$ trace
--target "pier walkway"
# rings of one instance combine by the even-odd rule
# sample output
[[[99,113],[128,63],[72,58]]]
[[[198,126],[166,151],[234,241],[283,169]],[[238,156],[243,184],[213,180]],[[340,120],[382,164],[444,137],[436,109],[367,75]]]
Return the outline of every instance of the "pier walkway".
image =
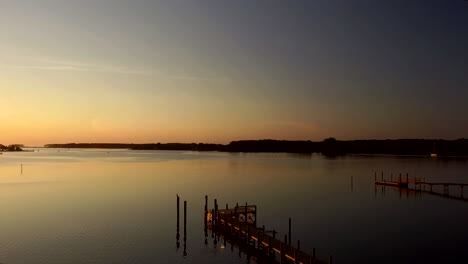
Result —
[[[439,182],[426,182],[424,178],[409,178],[408,174],[406,174],[406,177],[402,178],[401,174],[397,177],[393,178],[393,175],[390,176],[390,180],[384,179],[383,172],[380,180],[377,180],[377,173],[375,173],[374,180],[374,185],[390,186],[407,189],[418,192],[422,192],[430,194],[463,201],[468,201],[468,198],[464,198],[464,187],[468,185],[468,183],[461,183]],[[459,187],[461,195],[457,196],[450,193],[450,187]],[[443,187],[443,193],[433,191],[433,187],[437,187],[438,186]],[[410,184],[412,185],[410,188]]]
[[[229,209],[226,204],[226,209],[219,209],[215,198],[215,205],[213,210],[207,210],[207,198],[206,196],[205,213],[205,228],[209,228],[218,235],[223,236],[225,241],[227,239],[251,248],[256,251],[256,255],[262,255],[264,259],[270,259],[272,264],[273,263],[318,264],[332,263],[332,256],[329,257],[328,262],[317,259],[314,248],[311,255],[301,250],[299,240],[296,248],[291,243],[291,219],[289,219],[289,236],[285,235],[283,241],[276,237],[277,233],[275,230],[267,231],[264,226],[258,229],[256,218],[256,205],[237,206]],[[278,254],[279,260],[276,262],[275,254]]]

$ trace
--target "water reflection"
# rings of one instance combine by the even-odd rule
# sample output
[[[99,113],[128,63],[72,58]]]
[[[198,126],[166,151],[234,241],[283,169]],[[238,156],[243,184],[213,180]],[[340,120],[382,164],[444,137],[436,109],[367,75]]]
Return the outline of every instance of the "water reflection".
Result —
[[[374,170],[404,171],[432,182],[468,182],[468,161],[442,161],[410,157],[406,158],[349,156],[331,159],[318,155],[253,154],[205,153],[113,150],[107,155],[108,150],[55,150],[43,149],[39,152],[21,153],[7,153],[1,156],[0,171],[0,206],[2,213],[0,220],[0,262],[5,263],[195,263],[245,263],[250,253],[231,244],[232,253],[228,249],[230,240],[209,233],[203,222],[203,195],[218,197],[226,203],[234,204],[240,199],[254,202],[261,207],[261,221],[276,230],[288,230],[284,218],[290,216],[295,220],[294,232],[305,251],[310,252],[316,247],[322,258],[332,254],[336,263],[435,263],[460,262],[468,248],[466,243],[468,207],[465,202],[423,192],[374,186]],[[182,224],[183,212],[174,211],[174,193],[183,193],[183,200],[191,201],[186,216],[192,217]],[[174,250],[174,218],[176,218],[176,250]],[[461,197],[459,189],[454,188],[449,194]],[[444,190],[434,187],[433,191],[443,194]],[[23,174],[18,173],[23,163]]]

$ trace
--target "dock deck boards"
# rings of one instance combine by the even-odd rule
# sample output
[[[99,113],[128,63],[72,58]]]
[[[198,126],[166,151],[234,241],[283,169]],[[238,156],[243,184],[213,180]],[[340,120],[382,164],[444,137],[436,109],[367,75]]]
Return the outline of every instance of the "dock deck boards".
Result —
[[[305,252],[290,245],[287,241],[283,241],[269,234],[262,228],[256,227],[256,221],[252,222],[239,221],[244,217],[239,217],[239,215],[252,214],[256,214],[256,206],[252,205],[248,206],[237,206],[237,208],[213,210],[207,212],[207,219],[211,219],[211,228],[227,236],[236,237],[242,237],[242,240],[246,241],[245,244],[250,245],[251,242],[259,251],[266,252],[267,257],[271,255],[267,252],[275,252],[279,254],[280,258],[280,263],[321,264],[331,263],[317,259],[315,255],[310,255]]]

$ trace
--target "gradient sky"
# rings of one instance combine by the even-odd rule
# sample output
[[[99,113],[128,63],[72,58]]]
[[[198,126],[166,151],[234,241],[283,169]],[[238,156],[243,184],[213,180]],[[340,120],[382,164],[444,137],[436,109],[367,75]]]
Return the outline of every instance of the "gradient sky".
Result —
[[[340,139],[385,138],[442,138],[453,139],[468,136],[468,1],[458,0],[385,1],[305,0],[215,0],[183,1],[127,0],[32,1],[0,0],[0,143],[38,145],[50,143],[85,142],[205,142],[223,143],[241,139],[302,139],[319,140],[332,136]]]

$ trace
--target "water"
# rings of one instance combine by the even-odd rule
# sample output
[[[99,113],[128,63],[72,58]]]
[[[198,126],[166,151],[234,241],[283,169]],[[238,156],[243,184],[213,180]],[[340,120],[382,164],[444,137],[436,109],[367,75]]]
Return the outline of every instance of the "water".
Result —
[[[0,156],[0,263],[247,263],[247,256],[227,248],[215,247],[210,239],[208,247],[204,243],[203,220],[204,194],[209,195],[211,208],[213,198],[217,198],[220,205],[250,202],[258,206],[258,224],[280,231],[279,237],[283,237],[288,228],[288,217],[293,217],[292,241],[301,240],[301,248],[310,253],[315,246],[319,257],[325,259],[332,254],[336,263],[467,263],[468,203],[426,194],[420,195],[401,193],[387,186],[384,193],[380,188],[374,189],[374,171],[410,173],[410,177],[425,177],[427,181],[468,182],[468,162],[464,160],[448,160],[408,157],[381,157],[349,156],[332,159],[316,155],[219,153],[211,152],[41,149],[40,152],[6,153]],[[183,240],[180,248],[176,249],[176,192],[188,202],[187,255],[183,257]],[[455,195],[460,194],[456,187],[450,190]]]

